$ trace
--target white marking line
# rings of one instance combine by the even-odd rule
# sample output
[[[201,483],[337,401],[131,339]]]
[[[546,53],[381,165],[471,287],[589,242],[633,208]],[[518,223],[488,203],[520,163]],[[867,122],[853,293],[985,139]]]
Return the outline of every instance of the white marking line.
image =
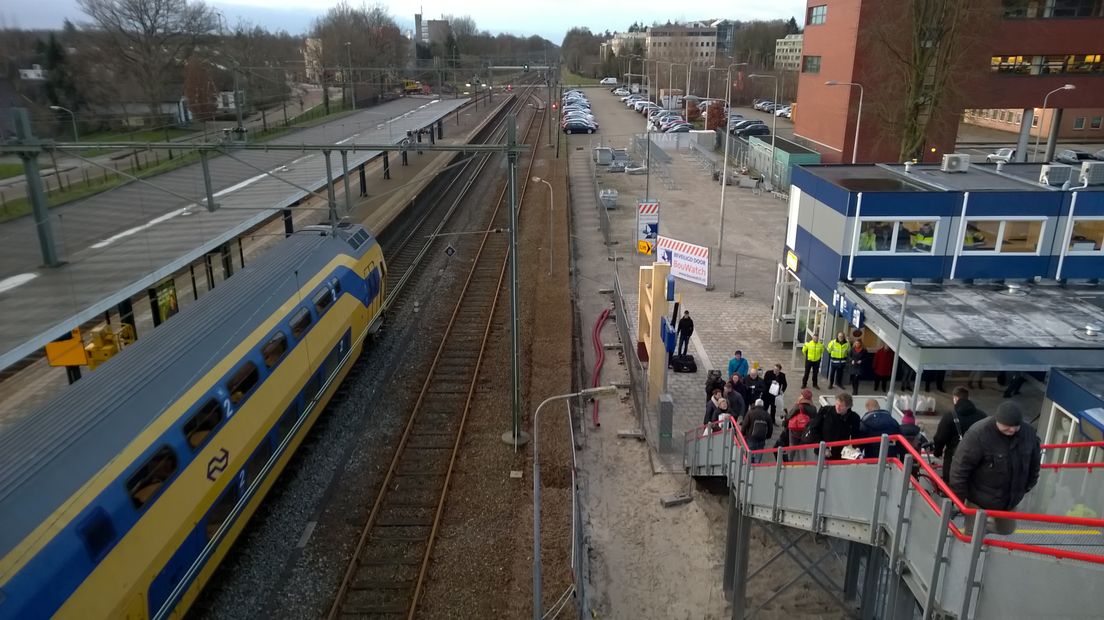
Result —
[[[111,244],[118,240],[134,234],[152,227],[157,224],[167,221],[187,212],[192,205],[167,213],[151,220],[145,224],[126,230],[104,240],[92,245],[91,248],[98,249]]]
[[[712,363],[705,349],[700,340],[696,331],[691,335],[691,343],[694,349],[702,363],[702,368],[707,370],[715,368]]]
[[[0,293],[4,293],[30,281],[38,277],[37,273],[32,272],[9,277],[2,280],[0,280]]]
[[[311,521],[307,523],[307,524],[297,544],[297,548],[304,548],[307,544],[309,540],[312,535],[317,523],[315,521]]]

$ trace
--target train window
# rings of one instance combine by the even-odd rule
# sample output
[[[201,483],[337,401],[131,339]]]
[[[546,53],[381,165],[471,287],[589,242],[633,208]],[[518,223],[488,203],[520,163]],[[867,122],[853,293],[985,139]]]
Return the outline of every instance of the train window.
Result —
[[[190,447],[194,450],[201,446],[223,419],[223,410],[217,400],[211,399],[184,424],[183,431]]]
[[[220,528],[230,515],[238,500],[238,489],[236,478],[231,480],[230,484],[226,490],[209,512],[207,518],[207,522],[205,527],[207,540],[213,539]]]
[[[126,484],[126,488],[136,509],[140,509],[152,500],[177,469],[177,459],[175,453],[167,446],[163,446],[148,459],[130,478]]]
[[[266,368],[272,369],[280,360],[286,352],[288,347],[286,337],[283,332],[278,332],[262,347],[261,352]]]
[[[78,526],[77,530],[93,563],[97,562],[103,558],[115,539],[116,533],[112,523],[106,512],[98,507]]]
[[[339,346],[334,349],[326,358],[323,363],[321,371],[321,377],[329,378],[337,369],[343,356],[343,348],[339,342]]]
[[[231,377],[227,382],[226,386],[229,393],[231,402],[236,405],[240,404],[255,386],[259,379],[259,374],[256,365],[252,362],[245,362]]]
[[[317,372],[309,378],[304,388],[303,395],[304,399],[308,401],[314,400],[317,396],[321,388],[322,383]]]
[[[314,296],[313,303],[320,314],[324,312],[332,303],[334,299],[333,291],[327,287],[325,287]]]
[[[292,316],[289,322],[294,338],[299,339],[304,335],[311,323],[311,316],[308,308],[299,308]]]
[[[279,444],[289,435],[298,419],[301,410],[298,405],[298,399],[290,404],[288,408],[277,423],[276,434],[276,443]]]
[[[341,292],[341,286],[339,278],[332,278],[329,283],[333,290],[334,296],[335,299],[340,296]]]
[[[251,485],[260,475],[273,453],[272,447],[266,436],[255,451],[246,466],[246,474],[245,485]]]

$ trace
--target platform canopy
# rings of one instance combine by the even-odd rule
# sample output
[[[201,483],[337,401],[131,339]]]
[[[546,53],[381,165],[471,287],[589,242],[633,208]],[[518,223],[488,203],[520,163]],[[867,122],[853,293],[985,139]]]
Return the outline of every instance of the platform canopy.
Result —
[[[1053,368],[1082,369],[1104,368],[1104,289],[1051,286],[962,286],[914,285],[908,299],[901,359],[915,369],[932,370],[1048,371]],[[896,341],[902,296],[868,294],[862,284],[841,283],[838,292],[850,309],[845,315],[849,321],[861,315],[861,323],[891,345]]]

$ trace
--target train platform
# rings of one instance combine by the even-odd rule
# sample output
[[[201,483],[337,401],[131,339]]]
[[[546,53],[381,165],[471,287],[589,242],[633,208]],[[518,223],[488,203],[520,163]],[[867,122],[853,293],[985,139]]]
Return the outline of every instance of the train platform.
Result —
[[[420,154],[413,148],[408,157],[409,166],[402,166],[397,155],[390,158],[390,180],[384,180],[382,158],[366,164],[367,196],[354,196],[352,213],[348,219],[364,224],[372,230],[381,230],[401,214],[403,209],[420,193],[455,153],[425,151]],[[0,420],[0,429],[9,424],[66,385],[66,376],[63,369],[50,367],[43,357],[0,381],[0,401],[5,403]],[[507,98],[496,95],[490,103],[481,100],[450,112],[444,124],[445,138],[439,144],[462,144],[471,141]],[[253,258],[281,240],[284,235],[284,223],[279,217],[239,235],[240,248],[235,244],[233,255],[236,269],[251,262]],[[174,281],[180,306],[184,308],[208,291],[210,285],[217,286],[226,277],[220,266],[212,270],[210,283],[197,265],[192,279],[187,268],[175,274]],[[295,229],[325,220],[325,198],[315,196],[301,200],[298,208],[291,210]],[[134,304],[134,315],[139,336],[153,328],[153,318],[149,303]],[[338,181],[334,186],[338,205],[345,205],[343,184]],[[350,190],[358,193],[358,183],[351,183]]]
[[[51,217],[63,266],[42,268],[34,223],[29,216],[0,225],[0,314],[8,318],[0,328],[0,368],[4,368],[88,320],[96,318],[119,303],[138,294],[269,219],[279,209],[290,207],[326,186],[325,159],[321,153],[285,151],[237,151],[211,160],[211,170],[218,209],[210,213],[202,203],[204,189],[200,165],[195,164],[149,179],[149,183],[135,183],[51,210]],[[425,128],[458,111],[468,99],[445,100],[410,97],[391,102],[274,140],[273,144],[399,144],[410,130]],[[349,152],[348,166],[351,171],[380,154],[376,151]],[[342,163],[339,153],[330,154],[335,179],[341,175]],[[268,176],[272,173],[295,185]],[[391,167],[399,164],[397,152]]]

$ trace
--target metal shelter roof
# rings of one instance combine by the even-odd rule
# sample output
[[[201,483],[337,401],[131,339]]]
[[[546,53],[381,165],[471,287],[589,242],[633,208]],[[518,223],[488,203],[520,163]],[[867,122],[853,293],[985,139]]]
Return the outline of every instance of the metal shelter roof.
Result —
[[[1066,288],[1055,286],[1028,286],[1020,287],[914,285],[909,297],[900,357],[913,368],[934,369],[1045,371],[1055,368],[1094,369],[1104,365],[1104,338],[1099,330],[1104,327],[1104,290],[1093,288]],[[842,292],[862,310],[866,325],[886,342],[893,343],[897,334],[901,297],[867,294],[861,285],[841,284]],[[1093,325],[1098,331],[1092,336],[1084,329]]]
[[[31,279],[0,294],[0,369],[5,368],[72,329],[136,295],[273,216],[274,211],[294,204],[309,194],[264,173],[268,171],[314,192],[326,187],[326,168],[323,153],[241,151],[211,160],[210,166],[218,209],[210,213],[202,203],[204,192],[199,163],[148,179],[186,196],[196,196],[193,203],[135,182],[50,211],[64,265],[54,268],[39,267],[34,223],[29,216],[0,225],[0,280],[18,273]],[[406,132],[430,126],[469,101],[404,98],[273,140],[282,145],[332,143],[336,149],[354,144],[397,144],[406,138]],[[351,169],[380,155],[380,151],[349,151],[347,164]],[[340,154],[330,155],[335,180],[342,172]]]

